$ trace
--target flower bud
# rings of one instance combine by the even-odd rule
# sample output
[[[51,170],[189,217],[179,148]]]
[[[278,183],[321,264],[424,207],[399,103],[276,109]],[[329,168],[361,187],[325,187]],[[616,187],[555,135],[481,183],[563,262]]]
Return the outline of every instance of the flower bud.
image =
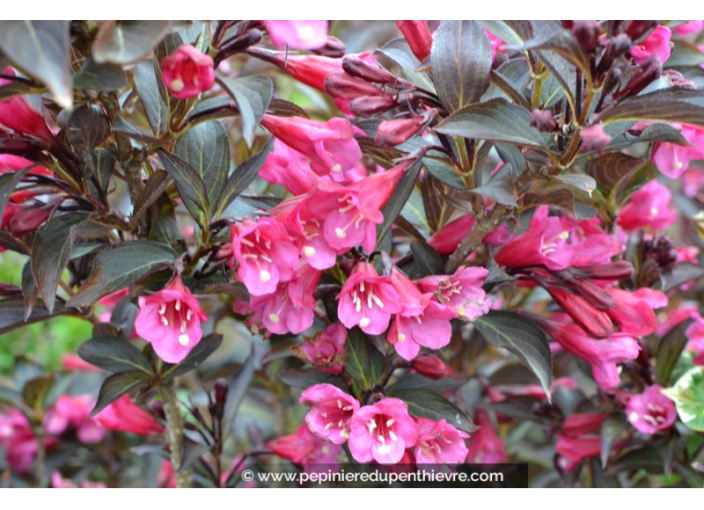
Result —
[[[328,75],[325,79],[325,89],[332,97],[343,99],[354,99],[363,96],[372,96],[381,95],[382,91],[378,88],[370,83],[361,79],[351,76],[345,73],[335,73]]]
[[[313,51],[320,55],[331,58],[339,58],[344,57],[346,50],[345,44],[337,38],[332,36],[328,36],[327,40],[324,46]]]
[[[399,103],[391,96],[386,95],[384,96],[378,95],[380,96],[364,96],[358,97],[350,102],[349,107],[350,111],[356,115],[363,117],[385,112],[393,108]]]
[[[636,41],[645,35],[649,31],[657,25],[657,22],[654,20],[631,20],[627,26],[625,31],[632,41]]]
[[[597,310],[588,303],[584,298],[557,287],[553,287],[547,289],[550,294],[558,305],[580,326],[591,336],[595,338],[605,338],[610,336],[613,332],[613,325],[611,319],[605,312]]]
[[[215,79],[213,58],[204,54],[194,47],[185,43],[161,61],[161,70],[164,83],[172,96],[182,100],[197,96],[202,92],[211,89]]]
[[[549,110],[542,110],[536,109],[532,111],[530,119],[530,125],[542,132],[555,132],[558,128],[558,124]]]
[[[422,62],[430,56],[433,39],[432,35],[428,27],[426,20],[397,20],[397,25],[408,43],[413,54]]]
[[[413,360],[412,365],[413,370],[430,379],[436,380],[441,379],[444,377],[454,375],[454,370],[439,357],[435,355],[421,355]]]
[[[572,32],[582,49],[587,52],[591,52],[596,49],[602,30],[601,26],[598,22],[591,20],[575,20],[571,28]]]
[[[624,261],[617,261],[607,264],[601,264],[586,266],[581,266],[577,269],[592,279],[615,280],[620,280],[630,278],[633,274],[634,269],[630,262]]]
[[[384,121],[380,124],[374,138],[377,143],[383,146],[394,147],[403,143],[413,136],[424,129],[427,124],[437,115],[437,110],[429,110],[422,115],[414,118]]]
[[[614,98],[619,99],[619,98],[635,96],[660,77],[662,73],[662,63],[659,57],[653,56],[643,61],[638,67],[631,78],[623,89],[614,94]]]
[[[398,78],[375,63],[377,62],[372,63],[356,55],[347,55],[342,62],[342,67],[346,73],[354,77],[370,82],[374,83],[395,84],[398,80]]]

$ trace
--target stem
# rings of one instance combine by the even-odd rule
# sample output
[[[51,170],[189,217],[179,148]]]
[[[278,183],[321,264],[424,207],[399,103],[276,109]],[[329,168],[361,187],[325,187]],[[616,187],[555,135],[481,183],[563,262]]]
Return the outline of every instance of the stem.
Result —
[[[175,476],[176,484],[177,488],[187,488],[191,486],[191,480],[192,474],[190,469],[184,470],[179,470],[182,463],[183,455],[183,444],[184,430],[183,419],[179,407],[179,403],[176,395],[175,384],[173,380],[160,388],[161,394],[163,402],[163,406],[167,421],[168,434],[171,456],[171,460]]]
[[[43,429],[40,424],[35,431],[35,437],[37,444],[37,450],[35,462],[36,462],[36,470],[35,474],[38,488],[45,488],[46,468],[46,463],[45,434]]]

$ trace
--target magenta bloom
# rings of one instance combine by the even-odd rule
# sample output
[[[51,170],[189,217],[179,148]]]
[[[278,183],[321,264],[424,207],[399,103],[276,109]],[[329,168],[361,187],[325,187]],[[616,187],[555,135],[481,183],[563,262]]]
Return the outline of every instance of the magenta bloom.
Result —
[[[543,265],[552,270],[559,270],[569,267],[573,254],[573,250],[567,242],[569,238],[571,227],[567,221],[560,217],[548,217],[549,207],[540,205],[533,216],[528,230],[509,243],[496,254],[495,259],[498,264],[507,267],[526,267]]]
[[[388,341],[394,345],[398,354],[406,360],[413,360],[418,354],[421,347],[439,349],[449,344],[452,332],[450,320],[457,317],[457,313],[450,307],[439,304],[430,293],[422,295],[416,286],[400,271],[394,267],[391,273],[391,281],[400,296],[401,311],[397,316],[387,336]]]
[[[415,459],[418,464],[459,464],[464,462],[469,451],[464,442],[470,436],[449,424],[443,419],[437,422],[425,418],[419,417],[416,419],[419,429],[418,441],[414,449]]]
[[[340,254],[345,252],[356,246],[362,245],[369,252],[373,251],[376,244],[376,225],[383,222],[382,208],[390,198],[408,163],[402,163],[392,169],[372,175],[347,187],[323,180],[311,194],[307,203],[310,211],[322,225],[322,231],[329,246],[333,248]]]
[[[674,125],[679,128],[682,135],[690,145],[681,145],[669,142],[661,142],[656,144],[653,153],[653,161],[659,170],[665,175],[673,179],[679,178],[684,171],[688,169],[690,161],[704,158],[704,129],[696,126],[682,125]]]
[[[57,142],[40,112],[34,109],[24,97],[20,96],[16,96],[0,101],[0,125],[5,127],[19,134],[30,135],[51,145],[56,146]],[[7,67],[2,72],[2,74],[15,75],[14,69]],[[8,80],[0,78],[0,85],[5,85],[12,82]]]
[[[671,50],[669,44],[672,34],[670,29],[660,24],[646,39],[637,45],[630,49],[630,53],[636,64],[640,64],[652,56],[658,57],[663,64],[670,58]]]
[[[701,32],[704,28],[704,21],[700,20],[690,20],[674,27],[672,30],[676,33],[681,36],[686,36],[695,33]]]
[[[419,433],[418,425],[408,414],[407,403],[395,398],[385,398],[372,405],[361,407],[352,418],[350,426],[349,448],[353,458],[359,462],[369,462],[373,460],[380,464],[397,464],[403,456],[405,449],[416,445]]]
[[[247,288],[251,295],[258,296],[269,294],[275,291],[279,282],[286,282],[292,279],[298,267],[298,251],[291,241],[284,227],[278,222],[271,218],[263,217],[256,222],[248,220],[232,225],[230,230],[233,250],[233,265],[235,260],[239,263],[237,275]]]
[[[199,303],[188,288],[183,285],[180,276],[176,276],[164,289],[149,296],[139,296],[139,310],[135,322],[135,330],[138,336],[151,343],[157,355],[163,360],[169,363],[180,363],[202,338],[201,322],[207,321],[208,317],[202,311]]]
[[[399,295],[393,286],[389,277],[378,275],[374,266],[366,262],[359,262],[354,268],[337,298],[339,300],[338,309],[339,320],[349,329],[358,326],[367,334],[376,335],[383,333],[387,329],[392,314],[398,313],[401,309],[399,302]]]
[[[318,183],[320,179],[311,169],[307,157],[301,153],[291,148],[276,138],[274,145],[274,149],[268,156],[260,171],[259,175],[265,180],[271,183],[280,184],[294,195],[301,195],[306,193],[315,187]]]
[[[422,62],[430,56],[433,39],[426,20],[397,20],[396,22],[399,29],[401,31],[409,45],[411,50],[418,60]]]
[[[362,153],[357,142],[354,138],[355,132],[352,125],[348,120],[341,118],[334,118],[324,123],[301,117],[278,117],[266,114],[262,120],[262,125],[267,129],[277,138],[290,147],[310,158],[312,170],[319,176],[329,175],[334,180],[344,180],[345,173],[355,167],[360,161]]]
[[[491,302],[482,288],[485,279],[488,274],[487,270],[481,267],[461,267],[451,276],[429,276],[422,279],[417,282],[421,292],[433,292],[440,304],[451,308],[455,311],[460,319],[466,321],[474,321],[480,316],[485,314],[490,310]]]
[[[347,441],[350,435],[349,430],[350,421],[353,415],[359,408],[359,404],[357,400],[331,384],[319,384],[307,388],[300,397],[299,402],[307,405],[310,409],[306,416],[306,422],[311,431],[318,436],[329,441],[334,444],[341,444]]]
[[[338,464],[336,457],[341,451],[341,447],[330,443],[319,438],[311,432],[305,423],[300,425],[296,432],[293,434],[281,437],[271,442],[267,443],[266,447],[272,452],[281,457],[286,459],[295,464],[303,466],[308,473],[307,464]]]
[[[315,301],[313,293],[322,273],[303,263],[292,281],[281,283],[273,293],[260,296],[250,296],[250,302],[238,301],[235,307],[236,312],[250,315],[246,323],[256,331],[261,327],[275,334],[285,334],[289,333],[298,334],[313,326]]]
[[[43,425],[47,432],[53,435],[60,435],[70,426],[76,429],[77,436],[80,441],[87,444],[98,443],[103,439],[105,431],[96,419],[88,416],[94,405],[95,401],[91,396],[87,395],[70,396],[68,395],[61,395],[54,406],[47,412],[44,418]]]
[[[574,437],[560,433],[558,433],[558,440],[555,445],[555,450],[559,455],[557,462],[560,468],[566,473],[570,472],[583,460],[588,458],[597,457],[601,454],[601,438],[597,435],[590,435],[582,437]]]
[[[161,432],[163,428],[152,416],[134,403],[128,395],[124,395],[106,407],[94,417],[103,428],[110,430],[129,432],[140,435],[146,435]]]
[[[601,152],[612,140],[611,136],[606,133],[601,123],[597,123],[580,131],[581,145],[582,149],[586,151],[595,150],[593,151]]]
[[[657,319],[653,310],[667,306],[668,298],[662,292],[648,288],[642,288],[632,292],[614,288],[604,289],[611,295],[615,302],[615,306],[606,312],[613,321],[618,325],[620,333],[635,336],[645,336],[655,332],[657,325]]]
[[[620,379],[617,365],[637,358],[640,348],[637,340],[631,336],[623,333],[614,333],[611,337],[598,340],[589,337],[583,329],[574,324],[552,321],[550,325],[550,334],[562,347],[592,365],[593,373],[596,382],[603,388],[612,388],[619,384]]]
[[[462,240],[466,237],[476,224],[475,218],[468,214],[464,214],[444,226],[426,241],[432,247],[441,255],[448,255],[455,251]]]
[[[213,59],[209,56],[204,54],[196,48],[185,43],[161,61],[161,70],[164,83],[171,95],[178,99],[183,100],[197,96],[201,93],[212,88],[215,80],[214,65]]]
[[[649,386],[642,394],[632,396],[628,402],[625,412],[628,420],[637,430],[645,434],[651,435],[663,430],[670,428],[674,423],[677,416],[677,412],[673,401],[661,393],[662,387],[658,385]]]
[[[310,339],[299,346],[300,351],[303,353],[309,362],[322,372],[328,373],[337,374],[342,372],[346,354],[345,345],[347,334],[345,327],[342,324],[336,323],[329,326],[323,331],[319,331],[314,338]]]
[[[480,409],[476,411],[474,420],[479,429],[473,433],[470,439],[468,449],[467,462],[474,464],[497,464],[506,462],[507,458],[504,442],[500,439],[495,430],[490,418],[485,411]]]
[[[265,20],[263,22],[272,41],[276,46],[281,48],[311,50],[321,48],[326,44],[328,35],[328,20]]]
[[[34,162],[23,157],[12,154],[0,154],[0,174],[12,173],[35,164]],[[42,166],[36,166],[27,173],[37,175],[51,176],[54,174]]]
[[[671,207],[671,193],[669,189],[655,180],[651,180],[632,195],[629,201],[620,211],[618,215],[617,224],[627,231],[632,231],[647,227],[656,230],[664,229],[676,221],[677,212]]]
[[[489,39],[491,46],[492,58],[492,62],[496,60],[496,55],[500,53],[503,54],[507,51],[508,45],[502,40],[484,28],[485,33]]]
[[[0,446],[5,454],[5,459],[8,465],[21,474],[29,472],[38,450],[38,444],[27,417],[17,410],[13,408],[7,408],[0,411]],[[52,436],[48,436],[45,440],[47,448],[56,444],[56,438]]]

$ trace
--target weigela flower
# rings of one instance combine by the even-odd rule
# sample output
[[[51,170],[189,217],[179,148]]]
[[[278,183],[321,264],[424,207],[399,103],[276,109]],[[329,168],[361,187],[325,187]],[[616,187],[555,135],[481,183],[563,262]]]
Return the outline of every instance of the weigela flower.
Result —
[[[300,397],[299,402],[306,405],[310,408],[305,419],[311,431],[318,436],[329,441],[334,444],[341,444],[347,441],[350,435],[350,421],[353,415],[360,407],[357,400],[331,384],[319,384],[307,388]]]
[[[652,56],[658,57],[663,64],[670,58],[671,50],[669,44],[671,37],[671,30],[667,27],[659,24],[655,29],[645,40],[631,48],[630,53],[636,63],[639,64],[648,58]]]
[[[102,427],[109,430],[129,432],[140,435],[146,435],[163,431],[163,427],[149,414],[134,403],[128,395],[124,395],[110,404],[97,414],[95,418]]]
[[[437,380],[454,375],[454,370],[438,356],[427,354],[418,357],[413,360],[412,369],[427,378]]]
[[[57,143],[41,113],[34,109],[24,97],[16,96],[0,101],[0,124],[17,133],[32,136],[53,146]],[[15,72],[12,68],[8,67],[2,73],[2,74],[15,76]],[[0,85],[5,85],[13,81],[0,78]]]
[[[101,442],[105,433],[104,429],[95,418],[89,418],[89,414],[93,407],[95,402],[93,398],[89,395],[79,395],[75,396],[65,395],[61,395],[54,406],[46,413],[43,422],[44,427],[48,433],[58,436],[68,429],[71,425],[76,431],[77,436],[80,441],[87,444]]]
[[[192,45],[184,44],[161,61],[161,72],[164,83],[170,94],[177,99],[183,100],[198,96],[199,94],[212,88],[215,80],[214,65],[213,59],[209,56],[204,54]]]
[[[589,151],[593,150],[601,153],[603,150],[612,140],[611,136],[603,129],[603,126],[600,122],[593,125],[582,129],[579,133],[581,140],[581,148],[585,151]]]
[[[451,308],[456,312],[459,319],[466,321],[473,321],[490,310],[491,302],[482,288],[485,279],[488,274],[487,270],[481,267],[459,267],[452,276],[437,275],[425,277],[417,282],[419,289],[425,293],[432,292],[441,305]]]
[[[678,128],[689,145],[682,145],[670,142],[660,142],[655,145],[652,159],[660,172],[673,179],[679,178],[689,167],[690,160],[704,159],[704,129],[697,126],[683,125],[673,124],[673,127]]]
[[[476,411],[474,419],[475,424],[479,427],[472,435],[469,441],[468,449],[467,462],[474,464],[496,464],[503,463],[507,461],[504,442],[499,437],[494,429],[491,419],[485,411],[480,409]]]
[[[459,464],[465,462],[468,452],[465,442],[469,435],[449,424],[443,419],[437,422],[425,418],[419,417],[416,419],[419,429],[418,441],[414,449],[415,461],[420,464]]]
[[[342,373],[344,362],[346,358],[345,343],[347,335],[347,330],[342,324],[336,323],[329,326],[323,331],[319,331],[313,338],[309,339],[298,346],[297,351],[301,353],[309,363],[313,364],[316,368],[322,372],[335,374]]]
[[[396,22],[398,27],[404,36],[409,45],[411,50],[418,60],[422,62],[430,56],[433,39],[426,20],[397,20]]]
[[[496,60],[497,54],[505,54],[508,47],[506,43],[498,37],[489,31],[485,29],[483,30],[489,39],[491,46],[492,58],[492,62]]]
[[[302,195],[313,189],[318,183],[321,178],[312,171],[308,162],[308,158],[300,152],[296,151],[277,139],[274,141],[274,150],[268,155],[266,160],[260,171],[259,175],[268,182],[281,185],[294,195]]]
[[[11,173],[35,165],[35,163],[23,157],[12,154],[0,154],[0,174]],[[54,174],[45,168],[45,167],[37,165],[30,169],[28,173],[35,175],[51,176]]]
[[[616,223],[626,231],[632,231],[647,227],[656,230],[663,229],[673,224],[676,219],[677,213],[671,206],[671,193],[669,189],[655,180],[651,180],[632,195],[626,205],[620,209]]]
[[[140,296],[139,301],[139,309],[135,322],[135,331],[138,336],[151,343],[157,355],[163,360],[169,363],[180,363],[202,338],[201,322],[207,321],[208,317],[202,311],[199,303],[188,288],[184,286],[180,276],[176,276],[165,288],[149,296]]]
[[[640,348],[637,340],[631,336],[623,333],[615,333],[608,338],[598,340],[588,336],[584,330],[575,324],[551,321],[549,331],[551,335],[563,348],[592,365],[593,373],[596,382],[603,388],[611,388],[617,386],[620,382],[618,364],[637,358]]]
[[[298,251],[291,241],[283,225],[271,218],[263,217],[256,222],[248,220],[232,225],[230,230],[233,252],[233,266],[235,259],[238,263],[237,276],[244,284],[252,296],[260,296],[273,293],[280,282],[287,282],[293,278],[298,267]]]
[[[681,36],[686,36],[695,33],[701,32],[704,28],[704,21],[700,20],[690,20],[675,26],[672,30],[676,33]]]
[[[645,434],[651,435],[663,430],[670,428],[674,423],[677,416],[677,412],[673,401],[661,393],[662,387],[658,385],[653,385],[644,390],[640,395],[635,395],[630,398],[625,411],[628,421],[639,431]]]
[[[295,464],[303,466],[306,472],[310,471],[309,465],[322,464],[337,464],[336,456],[342,451],[340,445],[335,445],[319,438],[311,432],[307,424],[303,423],[294,434],[281,437],[271,442],[267,443],[266,447],[272,452],[281,457],[286,459]]]
[[[611,295],[615,302],[615,307],[605,311],[618,326],[620,333],[635,336],[645,336],[654,332],[657,327],[657,319],[653,310],[667,306],[668,300],[667,296],[661,292],[650,288],[642,288],[632,292],[614,288],[604,289]]]
[[[374,266],[366,262],[358,262],[337,297],[338,301],[338,312],[339,320],[349,329],[358,326],[367,334],[376,335],[383,333],[388,327],[391,315],[397,313],[401,310],[398,293],[387,276],[379,276]]]
[[[321,48],[327,43],[328,31],[328,20],[265,20],[264,23],[270,38],[275,45],[280,48],[311,50]]]
[[[566,418],[559,433],[555,448],[558,454],[557,465],[562,471],[569,473],[582,461],[587,458],[598,457],[601,453],[601,439],[598,433],[607,415],[603,413],[587,413],[585,414],[574,414]]]
[[[397,464],[403,456],[406,449],[416,445],[419,432],[417,423],[408,415],[407,403],[395,398],[385,398],[371,405],[362,407],[353,415],[350,425],[349,449],[354,459],[359,462],[369,462],[373,460],[380,464]]]
[[[7,464],[20,474],[28,473],[31,468],[38,450],[38,444],[29,421],[25,415],[13,408],[0,409],[0,446],[4,452]],[[57,441],[55,436],[48,435],[44,439],[46,449],[53,447]]]
[[[100,482],[92,482],[86,479],[81,479],[78,485],[72,481],[68,479],[63,478],[60,472],[55,470],[51,475],[51,484],[53,488],[106,488],[105,484]]]
[[[343,181],[345,173],[355,167],[360,161],[362,153],[357,142],[354,138],[355,132],[352,125],[348,120],[341,118],[334,118],[326,122],[320,122],[301,117],[278,117],[266,114],[263,118],[261,124],[277,138],[290,147],[310,158],[312,170],[320,176],[328,175],[334,180]]]
[[[401,271],[394,267],[391,272],[390,278],[393,285],[400,297],[401,311],[397,314],[393,324],[387,336],[388,341],[394,345],[398,354],[406,360],[413,360],[418,354],[421,347],[439,349],[449,344],[452,332],[450,320],[457,317],[457,313],[449,306],[444,306],[437,302],[431,293],[421,294],[417,287]]]

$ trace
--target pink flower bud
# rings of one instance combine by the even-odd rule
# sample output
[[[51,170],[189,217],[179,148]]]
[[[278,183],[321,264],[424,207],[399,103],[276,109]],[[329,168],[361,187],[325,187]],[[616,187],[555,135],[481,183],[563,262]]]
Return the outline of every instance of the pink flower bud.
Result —
[[[430,56],[433,39],[432,35],[428,27],[426,20],[398,20],[396,23],[409,45],[413,53],[421,62]]]
[[[594,150],[600,152],[611,142],[612,138],[605,132],[601,123],[599,123],[591,126],[580,131],[580,135],[582,143],[581,146],[584,151]]]
[[[437,113],[434,109],[426,112],[421,116],[405,119],[382,121],[378,128],[374,139],[379,145],[390,147],[394,147],[403,143],[424,129]]]
[[[422,355],[413,360],[412,367],[418,373],[430,379],[437,380],[455,374],[451,367],[444,362],[441,358],[435,355]]]
[[[183,100],[197,96],[201,93],[212,88],[215,79],[213,58],[204,54],[191,45],[184,44],[161,61],[161,71],[164,82],[171,95],[178,99]]]

